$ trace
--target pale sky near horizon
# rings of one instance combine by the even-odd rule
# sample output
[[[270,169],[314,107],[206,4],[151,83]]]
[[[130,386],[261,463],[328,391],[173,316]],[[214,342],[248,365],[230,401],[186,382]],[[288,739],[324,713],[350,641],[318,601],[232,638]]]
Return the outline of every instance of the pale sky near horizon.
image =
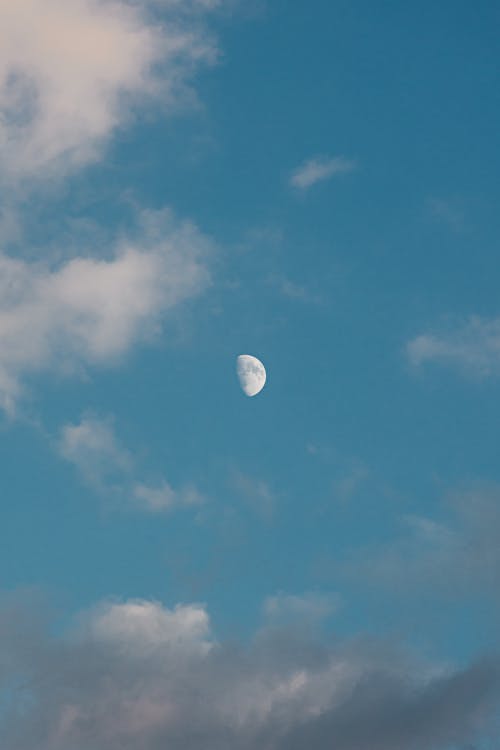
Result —
[[[499,11],[496,2],[371,2],[355,0],[0,0],[0,498],[0,747],[10,750],[497,750],[499,744],[500,412]],[[258,357],[266,365],[267,383],[259,395],[248,399],[237,384],[236,357],[243,352]]]

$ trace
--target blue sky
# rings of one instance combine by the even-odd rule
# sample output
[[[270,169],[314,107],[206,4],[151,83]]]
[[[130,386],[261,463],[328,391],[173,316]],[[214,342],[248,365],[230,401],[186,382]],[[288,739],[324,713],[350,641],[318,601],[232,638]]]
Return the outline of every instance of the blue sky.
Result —
[[[2,463],[0,654],[9,654],[0,684],[0,714],[11,750],[90,750],[122,748],[337,748],[341,750],[495,748],[500,672],[497,658],[500,491],[498,448],[500,353],[499,265],[498,6],[491,2],[470,3],[248,2],[206,0],[19,0],[15,7],[0,1],[0,184],[0,384]],[[245,398],[236,380],[235,359],[240,352],[258,356],[267,367],[267,385],[256,398]],[[52,686],[41,695],[36,680],[49,672]],[[200,707],[198,694],[211,710],[210,721]]]

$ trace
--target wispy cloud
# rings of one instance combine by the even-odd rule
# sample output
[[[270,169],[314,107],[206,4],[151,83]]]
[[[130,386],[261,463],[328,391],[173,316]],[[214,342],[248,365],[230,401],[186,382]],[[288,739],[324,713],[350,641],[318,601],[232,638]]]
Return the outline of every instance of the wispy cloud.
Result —
[[[113,421],[110,417],[100,418],[92,414],[86,414],[77,424],[67,424],[62,427],[58,443],[58,450],[62,457],[74,465],[81,474],[85,481],[99,489],[105,489],[117,481],[121,485],[123,475],[128,473],[132,468],[132,456],[118,441],[115,434]]]
[[[455,326],[433,332],[427,332],[419,335],[406,344],[406,353],[410,363],[414,366],[418,366],[433,362],[452,366],[472,375],[481,377],[496,376],[500,375],[500,318],[482,318],[478,316],[472,316],[467,320]]]
[[[308,625],[320,623],[328,618],[339,608],[340,602],[338,595],[313,591],[298,595],[281,592],[266,599],[264,603],[264,613],[269,623],[276,625],[304,624]]]
[[[45,181],[52,176],[60,176],[97,158],[103,145],[118,127],[122,126],[146,100],[156,100],[169,112],[185,101],[192,73],[201,64],[213,62],[217,54],[214,41],[199,22],[191,23],[192,11],[208,11],[217,5],[212,2],[161,2],[165,16],[164,23],[155,23],[148,13],[149,0],[138,2],[95,0],[1,0],[0,7],[0,153],[1,179],[3,183],[36,178]]]
[[[83,414],[78,423],[69,423],[62,426],[55,446],[62,458],[74,465],[84,481],[97,491],[107,497],[111,497],[119,507],[141,510],[153,514],[169,512],[175,509],[201,505],[205,499],[193,483],[176,489],[164,478],[156,482],[137,477],[138,470],[132,453],[124,447],[117,437],[113,418],[109,416],[104,417],[93,414]]]
[[[208,260],[211,248],[210,242],[190,223],[177,223],[169,212],[142,213],[139,229],[134,236],[118,240],[108,258],[93,257],[91,247],[88,254],[57,264],[27,262],[0,254],[0,406],[12,414],[22,390],[22,377],[25,373],[48,370],[64,374],[76,372],[82,367],[115,364],[136,344],[150,340],[160,333],[162,322],[173,308],[204,290],[209,283]]]
[[[256,639],[245,647],[216,641],[206,607],[200,604],[182,604],[170,609],[158,601],[134,600],[103,602],[80,615],[69,631],[43,625],[35,607],[10,600],[0,606],[0,658],[3,668],[0,693],[2,732],[5,747],[26,750],[82,750],[91,746],[95,750],[164,750],[202,750],[211,746],[226,750],[315,750],[335,746],[336,750],[424,750],[472,743],[492,725],[499,703],[500,667],[497,658],[484,659],[459,669],[426,663],[384,643],[358,638],[355,644],[329,642],[282,629],[260,630]]]
[[[334,157],[318,156],[307,160],[291,173],[290,181],[290,185],[295,188],[301,190],[307,190],[318,182],[325,181],[336,175],[346,174],[355,170],[357,165],[355,161],[346,158],[342,156]]]
[[[179,489],[175,489],[167,482],[164,480],[157,485],[140,483],[134,485],[133,494],[136,501],[139,506],[152,513],[158,513],[168,511],[178,507],[187,507],[200,505],[204,502],[204,498],[194,485],[188,485]]]
[[[333,482],[333,494],[334,498],[342,503],[349,503],[362,489],[370,476],[370,472],[366,466],[358,462],[353,462],[349,470]]]
[[[261,479],[236,471],[231,475],[231,485],[250,508],[259,516],[266,520],[271,520],[274,515],[278,501],[278,496],[267,482]]]
[[[274,273],[268,275],[266,282],[277,290],[282,296],[295,301],[311,304],[320,304],[322,300],[321,296],[306,285],[293,280],[284,275]]]
[[[464,215],[462,210],[458,207],[457,202],[449,199],[437,198],[431,198],[428,202],[428,207],[431,213],[434,217],[442,222],[455,232],[459,232],[463,228],[464,222]]]
[[[438,592],[440,596],[454,596],[487,591],[490,596],[498,596],[498,572],[500,568],[500,549],[498,542],[500,531],[500,488],[477,486],[451,494],[441,509],[441,518],[414,515],[401,518],[403,527],[401,534],[378,549],[367,551],[354,551],[347,569],[365,582],[376,583],[391,590],[406,591],[413,595],[416,588],[429,594]]]

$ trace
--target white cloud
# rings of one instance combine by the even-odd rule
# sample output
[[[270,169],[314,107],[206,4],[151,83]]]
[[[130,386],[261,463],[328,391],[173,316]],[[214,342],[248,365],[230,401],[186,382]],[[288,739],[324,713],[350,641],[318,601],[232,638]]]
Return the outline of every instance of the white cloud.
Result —
[[[437,332],[427,332],[416,337],[407,344],[406,351],[409,360],[412,365],[417,366],[430,362],[435,362],[457,367],[466,372],[479,377],[496,376],[500,375],[500,318],[482,318],[478,316],[473,316],[463,323],[453,328]]]
[[[46,263],[30,263],[0,254],[0,406],[12,413],[21,391],[21,379],[26,373],[47,370],[63,373],[74,372],[83,367],[114,364],[136,344],[149,340],[160,332],[163,318],[177,305],[201,292],[210,283],[207,265],[210,243],[190,223],[176,224],[168,212],[146,215],[143,228],[138,237],[118,241],[110,258],[78,257],[53,267]]]
[[[108,602],[102,604],[81,619],[80,629],[83,634],[95,641],[119,647],[132,655],[143,655],[154,651],[167,649],[191,655],[204,655],[214,646],[210,633],[210,623],[208,615],[203,606],[195,604],[185,605],[178,605],[171,611],[156,601],[130,600],[124,603]]]
[[[3,181],[59,175],[96,159],[102,146],[117,127],[123,124],[147,98],[156,98],[167,109],[175,108],[185,94],[190,77],[199,64],[213,61],[217,53],[214,44],[201,25],[186,18],[186,11],[207,11],[216,6],[213,2],[163,3],[166,14],[160,22],[148,17],[148,2],[132,3],[119,0],[0,0],[0,164]]]
[[[336,175],[349,173],[355,170],[357,163],[342,156],[338,157],[315,157],[307,160],[294,171],[290,178],[290,183],[292,187],[302,190],[306,190],[318,182],[327,180]]]

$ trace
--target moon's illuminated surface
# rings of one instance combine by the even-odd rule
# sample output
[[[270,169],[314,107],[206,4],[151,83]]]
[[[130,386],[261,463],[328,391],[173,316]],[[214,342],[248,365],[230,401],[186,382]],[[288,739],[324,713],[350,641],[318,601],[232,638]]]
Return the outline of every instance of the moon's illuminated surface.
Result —
[[[241,387],[245,394],[250,397],[254,396],[260,392],[264,386],[266,381],[266,371],[263,364],[256,357],[245,354],[237,356],[237,366],[236,364],[237,373]]]

